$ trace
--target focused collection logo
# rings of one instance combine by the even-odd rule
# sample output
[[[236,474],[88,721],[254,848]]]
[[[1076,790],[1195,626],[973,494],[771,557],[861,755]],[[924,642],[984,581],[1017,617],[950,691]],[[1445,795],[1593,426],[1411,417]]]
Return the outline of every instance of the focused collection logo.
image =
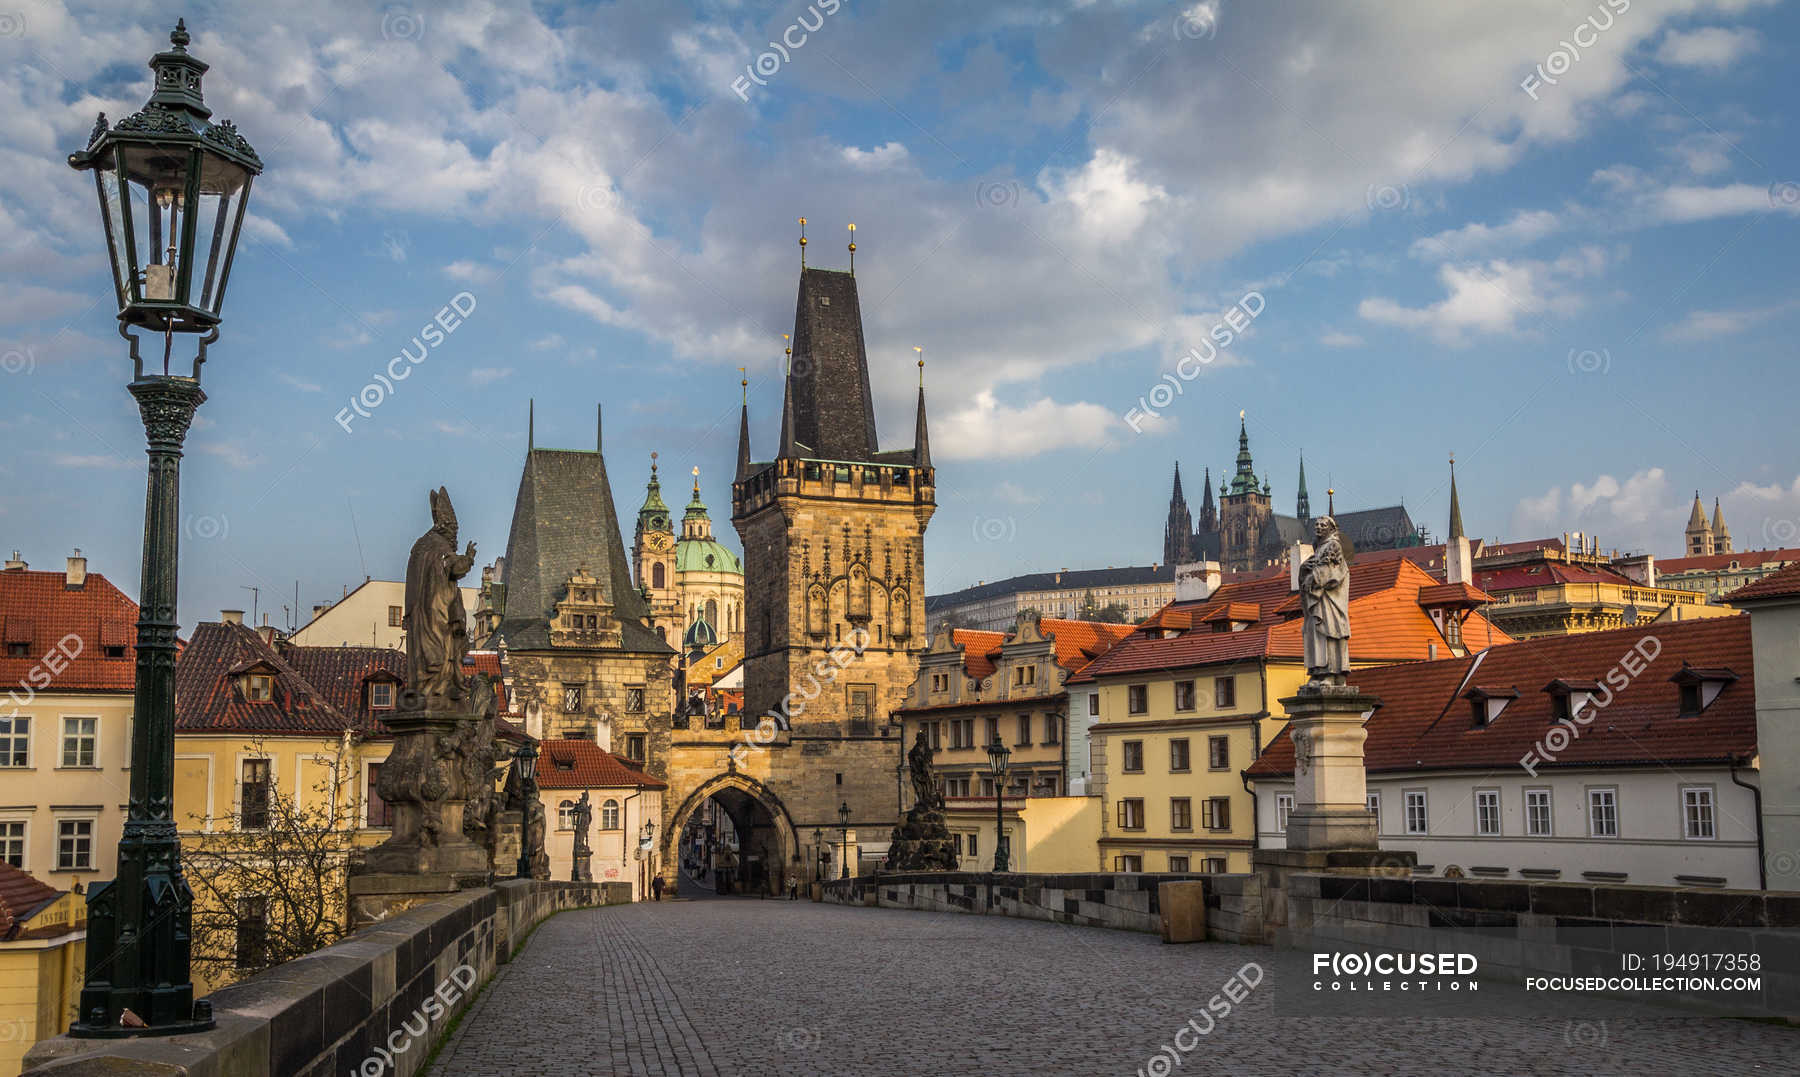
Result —
[[[1475,955],[1465,953],[1351,952],[1314,953],[1312,963],[1314,992],[1373,993],[1422,993],[1448,991],[1478,991],[1477,971],[1480,963]]]

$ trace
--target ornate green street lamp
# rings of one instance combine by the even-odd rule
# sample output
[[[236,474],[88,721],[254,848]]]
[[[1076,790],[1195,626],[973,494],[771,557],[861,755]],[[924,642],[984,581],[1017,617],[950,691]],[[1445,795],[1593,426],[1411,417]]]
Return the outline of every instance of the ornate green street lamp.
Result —
[[[996,838],[993,871],[999,873],[1009,871],[1009,846],[1004,830],[1002,801],[1005,781],[1008,770],[1010,751],[996,735],[987,749],[996,800]]]
[[[852,812],[846,801],[841,804],[838,814],[840,821],[843,854],[840,879],[850,879],[848,860],[848,823]]]
[[[222,303],[252,181],[263,164],[230,122],[210,123],[200,84],[208,65],[188,54],[189,33],[179,21],[167,50],[151,58],[155,90],[144,108],[109,127],[102,113],[85,149],[69,156],[71,167],[94,175],[117,301],[119,332],[129,342],[135,377],[128,388],[139,405],[148,440],[148,473],[136,659],[130,793],[115,879],[89,889],[86,977],[71,1035],[97,1037],[176,1034],[212,1028],[211,1004],[195,1000],[190,971],[191,892],[183,874],[173,800],[179,491],[179,464],[186,432],[205,395],[198,384],[207,346],[217,339]],[[176,334],[195,335],[196,353],[188,376],[168,372]],[[162,372],[145,373],[135,330],[162,336]]]
[[[532,805],[539,796],[535,775],[539,754],[535,742],[528,740],[514,754],[514,769],[519,781],[520,794],[524,801],[526,816],[522,830],[519,858],[517,868],[517,879],[528,879],[532,878],[532,860],[537,850],[533,848],[530,834]]]

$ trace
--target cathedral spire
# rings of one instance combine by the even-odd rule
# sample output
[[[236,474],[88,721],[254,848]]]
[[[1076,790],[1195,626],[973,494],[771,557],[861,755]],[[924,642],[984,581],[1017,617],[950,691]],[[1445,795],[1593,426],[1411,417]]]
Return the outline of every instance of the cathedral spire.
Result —
[[[1234,495],[1258,493],[1259,486],[1254,471],[1252,455],[1250,451],[1244,411],[1240,410],[1240,426],[1239,449],[1236,459],[1236,472],[1230,483],[1230,493]]]
[[[1178,460],[1175,465],[1171,497],[1165,527],[1164,562],[1172,566],[1194,561],[1196,549],[1191,516],[1184,496]]]
[[[1715,497],[1715,504],[1711,527],[1713,535],[1715,553],[1733,553],[1732,542],[1729,530],[1722,516],[1719,499]]]
[[[1688,546],[1686,551],[1689,556],[1704,556],[1715,553],[1715,543],[1712,529],[1707,520],[1704,508],[1696,489],[1684,535]]]
[[[1217,518],[1213,492],[1210,480],[1210,466],[1204,469],[1203,490],[1203,498],[1200,515],[1200,526],[1203,531],[1212,531],[1217,529]]]
[[[799,456],[795,444],[793,401],[793,368],[791,338],[788,334],[783,334],[784,340],[788,342],[784,352],[784,385],[783,408],[780,438],[779,456],[785,458]]]
[[[1311,515],[1304,466],[1303,451],[1300,456],[1296,508],[1297,519],[1304,520],[1310,519]]]
[[[1447,537],[1450,541],[1460,538],[1466,537],[1462,517],[1456,481],[1453,453],[1449,458],[1450,473],[1450,500],[1449,519]]]

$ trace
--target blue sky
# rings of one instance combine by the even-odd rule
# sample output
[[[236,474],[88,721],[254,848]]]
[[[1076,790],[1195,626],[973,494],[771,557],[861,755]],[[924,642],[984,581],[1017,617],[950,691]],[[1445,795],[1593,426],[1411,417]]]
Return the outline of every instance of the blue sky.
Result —
[[[812,264],[844,266],[847,222],[857,223],[858,271],[884,443],[911,441],[914,346],[924,347],[940,505],[927,537],[927,584],[934,593],[1026,570],[1150,562],[1158,557],[1172,462],[1181,460],[1195,501],[1201,469],[1230,467],[1241,409],[1281,510],[1290,512],[1301,449],[1316,507],[1329,482],[1346,508],[1404,501],[1419,521],[1441,533],[1452,450],[1470,531],[1509,539],[1587,529],[1608,545],[1674,556],[1694,488],[1721,498],[1739,548],[1799,544],[1800,479],[1793,419],[1800,168],[1790,120],[1797,23],[1791,8],[1756,2],[1432,4],[814,3],[610,4],[25,5],[0,19],[0,158],[0,433],[0,546],[52,568],[74,547],[134,593],[142,500],[141,429],[127,393],[92,193],[64,163],[102,109],[117,120],[148,95],[146,60],[185,14],[216,118],[233,118],[264,158],[185,470],[182,617],[187,626],[228,606],[309,607],[370,575],[394,577],[428,518],[425,490],[447,484],[483,563],[502,554],[534,397],[540,446],[591,447],[597,403],[621,517],[634,513],[653,449],[673,486],[695,465],[726,536],[740,365],[748,369],[756,455],[775,441],[782,336],[792,325],[798,215],[807,215]],[[465,292],[468,319],[366,418],[335,419],[429,319]],[[1261,313],[1206,365],[1176,365],[1251,291]],[[1160,382],[1178,394],[1151,420],[1125,418]]]

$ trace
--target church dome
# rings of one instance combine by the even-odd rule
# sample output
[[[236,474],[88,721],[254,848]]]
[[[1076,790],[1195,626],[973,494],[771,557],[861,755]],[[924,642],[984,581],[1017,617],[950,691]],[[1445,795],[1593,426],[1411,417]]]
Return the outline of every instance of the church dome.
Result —
[[[743,569],[739,558],[723,545],[711,539],[683,539],[678,542],[676,548],[676,572],[692,571],[728,573],[742,575]]]

